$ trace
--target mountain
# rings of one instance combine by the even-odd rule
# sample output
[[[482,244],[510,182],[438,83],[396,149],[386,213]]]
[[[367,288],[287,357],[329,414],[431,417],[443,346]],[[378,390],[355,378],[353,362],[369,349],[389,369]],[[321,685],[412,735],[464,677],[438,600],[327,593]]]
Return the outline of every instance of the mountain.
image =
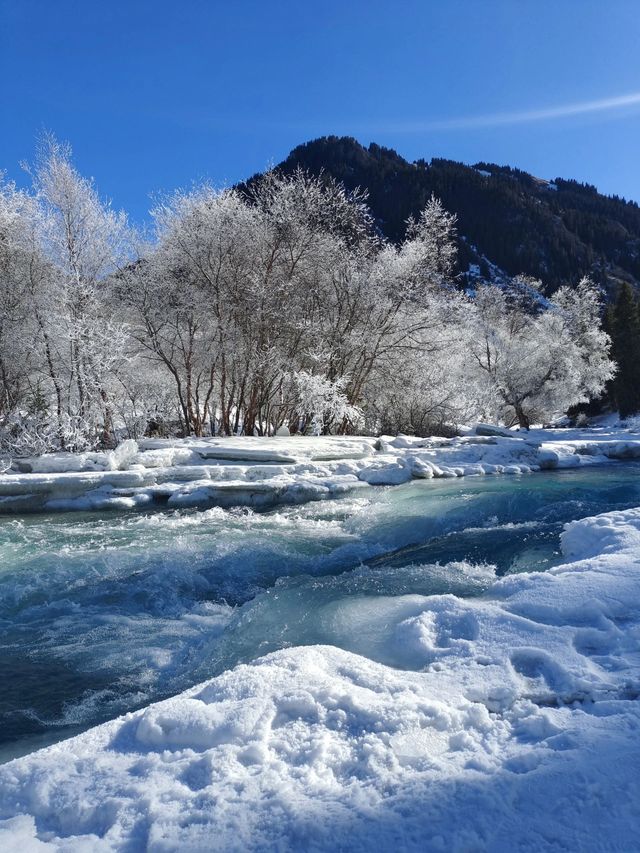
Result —
[[[587,273],[611,295],[621,281],[627,281],[640,290],[640,208],[637,203],[599,193],[594,186],[564,179],[544,180],[515,168],[482,162],[471,166],[445,159],[407,161],[393,150],[373,143],[366,147],[350,137],[327,136],[297,146],[276,169],[289,173],[299,166],[314,174],[324,172],[342,182],[348,189],[367,188],[369,204],[383,234],[392,241],[402,240],[407,218],[418,213],[433,193],[440,198],[446,208],[458,216],[460,282],[471,284],[476,278],[495,279],[503,273],[510,275],[522,273],[540,278],[549,293],[564,283],[575,283]]]

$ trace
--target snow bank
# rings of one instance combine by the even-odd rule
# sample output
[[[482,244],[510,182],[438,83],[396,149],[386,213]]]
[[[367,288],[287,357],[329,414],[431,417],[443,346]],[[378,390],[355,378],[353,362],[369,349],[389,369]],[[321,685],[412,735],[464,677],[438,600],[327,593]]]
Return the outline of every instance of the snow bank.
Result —
[[[640,513],[636,512],[613,512],[590,518],[577,520],[567,524],[561,538],[563,554],[575,560],[580,560],[602,554],[616,553],[622,551],[640,555]]]
[[[499,580],[484,598],[463,599],[445,595],[348,600],[339,618],[359,625],[363,656],[326,646],[286,649],[237,668],[175,697],[130,714],[0,768],[0,848],[9,850],[104,851],[304,850],[587,850],[637,850],[640,749],[640,557],[640,508],[570,523],[563,536],[563,551],[575,560],[543,574],[515,575]]]
[[[491,474],[514,474],[640,458],[640,434],[607,430],[534,430],[524,433],[481,424],[465,435],[450,439],[382,436],[378,439],[362,437],[295,437],[161,440],[128,441],[108,453],[52,454],[16,463],[18,470],[0,476],[0,513],[57,510],[94,510],[135,508],[153,506],[244,506],[267,507],[331,498],[362,486],[399,485],[415,478],[444,478]]]

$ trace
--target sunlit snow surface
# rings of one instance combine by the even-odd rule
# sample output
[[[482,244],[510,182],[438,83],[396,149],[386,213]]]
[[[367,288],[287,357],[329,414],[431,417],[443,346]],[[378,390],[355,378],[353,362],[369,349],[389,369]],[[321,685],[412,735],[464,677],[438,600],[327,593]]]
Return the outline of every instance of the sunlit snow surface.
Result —
[[[640,459],[640,433],[629,430],[597,429],[511,431],[480,424],[453,438],[368,437],[313,437],[149,439],[123,442],[115,451],[77,454],[51,454],[28,460],[16,460],[8,472],[0,476],[0,514],[9,513],[166,508],[177,509],[206,506],[268,508],[330,499],[381,485],[399,485],[415,479],[442,479],[473,475],[507,475],[586,466],[616,460]]]
[[[179,691],[180,695],[0,768],[0,849],[105,850],[621,850],[637,849],[639,787],[640,510],[640,475],[637,462],[521,476],[419,481],[261,513],[248,508],[135,513],[36,515],[0,521],[3,696],[1,708],[5,758]],[[563,524],[606,511],[610,514],[570,525],[559,552]]]

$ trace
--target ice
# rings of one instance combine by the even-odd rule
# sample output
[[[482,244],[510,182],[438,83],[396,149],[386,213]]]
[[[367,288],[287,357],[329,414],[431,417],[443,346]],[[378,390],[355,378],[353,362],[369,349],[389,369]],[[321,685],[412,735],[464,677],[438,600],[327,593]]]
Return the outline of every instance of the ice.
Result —
[[[411,469],[401,461],[394,462],[383,462],[370,465],[360,471],[358,475],[359,479],[372,485],[397,485],[408,482],[412,477]]]
[[[494,474],[518,475],[540,470],[561,469],[640,458],[640,435],[619,425],[584,429],[535,429],[525,432],[480,423],[454,438],[417,438],[403,435],[375,438],[338,436],[316,437],[297,436],[167,439],[145,439],[137,443],[130,441],[107,453],[77,454],[54,454],[16,462],[16,469],[0,476],[0,513],[39,511],[127,509],[167,505],[174,507],[209,506],[250,506],[263,508],[329,499],[362,487],[400,485],[412,479],[437,479]]]

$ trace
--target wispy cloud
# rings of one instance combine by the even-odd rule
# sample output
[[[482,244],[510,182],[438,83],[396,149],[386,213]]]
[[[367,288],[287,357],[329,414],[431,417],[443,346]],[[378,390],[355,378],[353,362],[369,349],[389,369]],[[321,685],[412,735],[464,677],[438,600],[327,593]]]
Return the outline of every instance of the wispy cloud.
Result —
[[[399,132],[415,132],[483,128],[540,122],[614,110],[640,105],[640,92],[600,99],[521,111],[505,112],[449,118],[447,119],[401,122],[385,129]]]

